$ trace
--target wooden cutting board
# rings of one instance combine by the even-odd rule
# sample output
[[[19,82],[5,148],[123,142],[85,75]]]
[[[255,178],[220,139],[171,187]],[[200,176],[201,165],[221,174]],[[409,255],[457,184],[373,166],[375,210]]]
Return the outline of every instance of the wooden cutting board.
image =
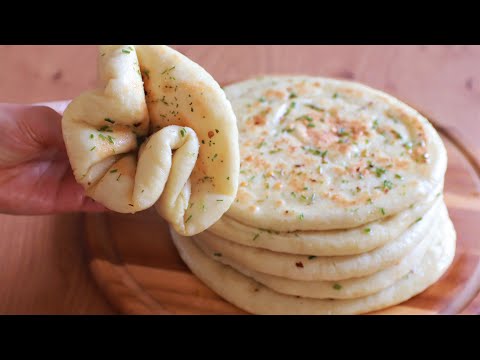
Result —
[[[89,256],[89,264],[95,279],[112,305],[122,313],[131,314],[240,314],[244,312],[220,298],[192,274],[180,258],[170,238],[167,225],[152,209],[135,215],[109,214],[85,215],[86,239]],[[446,274],[435,284],[422,293],[399,305],[375,313],[378,314],[435,314],[476,313],[480,307],[480,300],[473,300],[480,290],[480,243],[477,231],[480,227],[480,165],[453,129],[445,129],[437,126],[447,148],[449,159],[445,185],[445,199],[457,233],[457,251],[453,263]]]

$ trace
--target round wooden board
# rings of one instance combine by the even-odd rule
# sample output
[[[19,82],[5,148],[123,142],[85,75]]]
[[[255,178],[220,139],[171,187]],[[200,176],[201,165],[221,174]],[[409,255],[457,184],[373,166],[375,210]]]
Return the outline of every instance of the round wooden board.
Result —
[[[152,209],[133,215],[124,215],[115,213],[86,215],[86,238],[90,267],[95,279],[111,303],[119,312],[129,314],[244,314],[245,312],[228,303],[218,296],[193,275],[180,258],[170,238],[167,225]],[[376,314],[442,314],[471,313],[470,309],[478,309],[469,305],[480,290],[480,243],[476,231],[479,227],[480,216],[480,167],[475,159],[455,134],[454,129],[443,129],[436,126],[446,143],[449,159],[445,185],[445,199],[457,233],[457,249],[454,261],[446,274],[435,284],[422,293],[401,304],[375,313]]]

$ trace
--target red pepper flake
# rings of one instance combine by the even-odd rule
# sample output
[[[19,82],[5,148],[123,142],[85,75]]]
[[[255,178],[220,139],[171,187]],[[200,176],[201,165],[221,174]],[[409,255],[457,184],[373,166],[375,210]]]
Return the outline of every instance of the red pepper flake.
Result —
[[[294,264],[296,265],[296,267],[300,268],[304,268],[304,266],[302,262],[298,262]]]
[[[208,133],[208,137],[211,138],[214,136],[214,132],[213,131],[209,131]]]

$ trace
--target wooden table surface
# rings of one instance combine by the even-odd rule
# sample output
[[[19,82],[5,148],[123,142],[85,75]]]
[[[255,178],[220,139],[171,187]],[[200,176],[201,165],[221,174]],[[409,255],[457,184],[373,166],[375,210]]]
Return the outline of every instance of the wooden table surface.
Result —
[[[300,73],[352,79],[386,91],[415,106],[432,117],[441,124],[455,127],[480,160],[480,146],[474,141],[480,134],[480,46],[184,46],[174,47],[197,62],[213,75],[219,83],[226,83],[256,75],[270,73]],[[83,240],[83,221],[81,213],[37,217],[0,215],[0,314],[114,314],[113,310],[96,286],[88,270]],[[96,68],[96,46],[0,46],[0,102],[21,103],[67,99],[95,86]],[[473,312],[480,312],[480,299],[470,305]]]

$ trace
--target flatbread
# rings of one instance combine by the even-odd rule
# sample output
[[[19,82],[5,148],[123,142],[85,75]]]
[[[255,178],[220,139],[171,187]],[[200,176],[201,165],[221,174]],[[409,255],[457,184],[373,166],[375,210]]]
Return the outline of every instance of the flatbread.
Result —
[[[343,230],[311,231],[280,232],[268,229],[260,229],[245,225],[226,215],[209,228],[209,232],[241,245],[260,248],[278,252],[294,254],[322,256],[335,256],[354,255],[370,251],[383,245],[399,237],[410,226],[433,206],[434,200],[428,199],[427,201],[417,204],[412,204],[412,207],[399,213],[368,224],[371,230],[368,234],[364,231],[365,225],[355,228]],[[441,189],[432,196],[436,201],[442,195]]]
[[[441,237],[440,228],[434,228],[424,239],[397,264],[380,271],[364,277],[360,277],[338,281],[307,281],[293,280],[263,273],[252,270],[238,264],[224,256],[220,256],[212,250],[205,246],[198,246],[202,251],[213,260],[218,261],[231,267],[246,276],[253,279],[271,289],[279,293],[309,298],[324,299],[348,299],[362,297],[378,292],[392,285],[397,281],[406,275],[416,266],[421,262],[429,246],[436,240]]]
[[[204,230],[217,221],[233,202],[238,186],[239,161],[238,134],[235,115],[225,94],[213,78],[202,68],[181,54],[166,46],[112,46],[100,46],[99,57],[99,88],[82,94],[73,100],[65,111],[62,121],[63,134],[68,154],[76,180],[86,189],[87,195],[114,211],[124,213],[134,213],[153,206],[181,234],[192,235]]]
[[[215,292],[229,302],[246,311],[255,314],[290,314],[294,315],[357,314],[370,312],[401,303],[423,291],[438,280],[451,264],[454,256],[456,235],[451,221],[448,219],[440,225],[443,235],[431,246],[422,262],[407,275],[393,285],[375,294],[355,299],[337,300],[307,299],[278,293],[241,274],[232,268],[210,259],[188,238],[183,237],[171,231],[172,238],[182,258],[196,276]]]
[[[141,45],[136,47],[141,68],[144,75],[144,84],[152,129],[159,129],[173,124],[193,129],[198,138],[200,146],[197,162],[190,177],[191,187],[189,197],[185,199],[185,208],[181,208],[184,223],[178,222],[177,230],[191,234],[197,233],[211,226],[228,210],[235,198],[238,186],[238,178],[240,165],[238,133],[235,114],[224,92],[215,80],[201,67],[178,52],[166,46]],[[177,217],[177,210],[168,196],[162,195],[156,206],[157,211],[166,219]]]
[[[448,213],[443,201],[429,211],[422,219],[414,224],[398,238],[377,249],[361,254],[349,256],[323,257],[315,257],[274,252],[267,250],[240,245],[221,238],[206,231],[196,235],[193,239],[199,247],[206,245],[215,253],[227,258],[244,267],[259,272],[295,280],[309,281],[322,280],[335,281],[366,276],[395,265],[426,237],[430,236],[432,228],[440,222],[448,220]]]
[[[447,160],[446,150],[439,135],[428,121],[415,110],[389,95],[357,83],[324,78],[301,76],[267,76],[226,86],[225,91],[236,113],[240,137],[241,164],[240,183],[236,199],[227,213],[229,217],[251,227],[271,229],[278,231],[313,231],[352,228],[396,214],[425,199],[443,183]]]

